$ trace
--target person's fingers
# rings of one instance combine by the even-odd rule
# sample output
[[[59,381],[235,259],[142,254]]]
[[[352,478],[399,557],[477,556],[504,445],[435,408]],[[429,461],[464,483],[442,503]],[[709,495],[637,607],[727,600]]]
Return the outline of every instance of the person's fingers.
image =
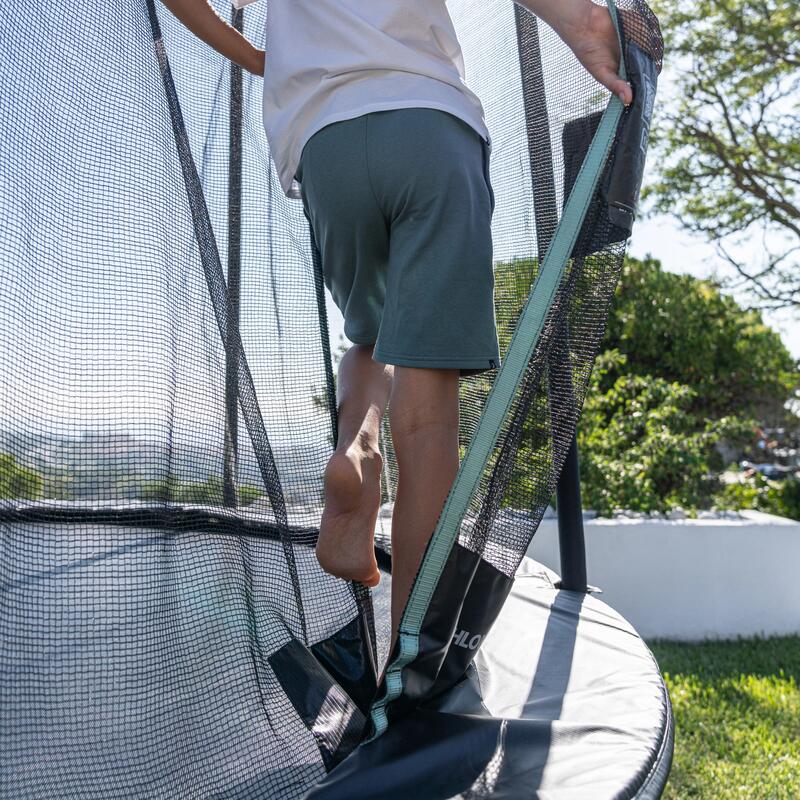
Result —
[[[622,101],[625,106],[629,105],[633,100],[633,91],[631,85],[620,77],[616,72],[609,68],[602,68],[596,77],[599,81]]]
[[[627,82],[621,79],[617,78],[615,87],[612,87],[612,91],[620,98],[624,105],[629,106],[633,101],[633,90],[631,85]]]

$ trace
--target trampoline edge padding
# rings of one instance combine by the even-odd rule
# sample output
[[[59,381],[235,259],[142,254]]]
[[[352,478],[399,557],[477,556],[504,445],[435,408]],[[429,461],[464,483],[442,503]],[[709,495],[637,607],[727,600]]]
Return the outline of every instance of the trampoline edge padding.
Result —
[[[670,772],[674,753],[675,722],[670,698],[666,685],[663,686],[665,710],[665,717],[663,729],[663,735],[660,746],[654,757],[652,766],[640,788],[634,796],[638,800],[659,800],[665,789]]]
[[[446,693],[392,724],[384,735],[361,746],[306,795],[306,800],[382,799],[450,800],[485,797],[500,800],[546,797],[550,800],[655,799],[662,793],[671,765],[674,726],[668,694],[652,653],[627,621],[597,598],[555,588],[557,576],[530,559],[525,559],[508,599],[465,679]]]

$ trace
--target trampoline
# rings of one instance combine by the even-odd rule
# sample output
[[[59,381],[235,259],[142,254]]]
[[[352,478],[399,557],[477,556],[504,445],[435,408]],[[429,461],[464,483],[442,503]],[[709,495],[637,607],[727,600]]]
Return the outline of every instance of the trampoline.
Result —
[[[322,472],[336,440],[331,324],[317,251],[299,202],[282,194],[260,122],[260,84],[195,41],[153,0],[101,5],[80,0],[63,8],[39,3],[4,7],[4,40],[0,53],[0,203],[5,224],[0,240],[0,667],[0,798],[45,798],[656,798],[662,793],[672,760],[673,726],[668,694],[652,654],[630,625],[587,586],[574,432],[634,216],[663,45],[656,19],[641,0],[609,3],[636,98],[629,110],[592,80],[551,30],[510,0],[452,0],[448,4],[463,47],[468,82],[483,100],[492,137],[496,303],[503,361],[501,369],[461,380],[462,467],[433,535],[402,618],[398,643],[389,653],[390,548],[387,528],[396,477],[390,432],[384,431],[383,509],[375,535],[383,580],[374,592],[323,574],[313,556],[322,504]],[[562,576],[524,556],[553,493],[558,494]],[[244,11],[216,6],[256,42],[263,38],[270,4],[262,0]]]

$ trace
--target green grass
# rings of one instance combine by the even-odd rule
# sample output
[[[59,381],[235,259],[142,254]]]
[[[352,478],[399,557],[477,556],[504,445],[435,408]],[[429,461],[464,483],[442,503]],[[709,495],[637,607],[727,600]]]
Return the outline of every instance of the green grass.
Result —
[[[664,800],[695,798],[721,800],[800,800],[800,637],[741,640],[736,642],[689,644],[658,642],[649,643],[665,676],[673,705],[676,723],[675,757]]]

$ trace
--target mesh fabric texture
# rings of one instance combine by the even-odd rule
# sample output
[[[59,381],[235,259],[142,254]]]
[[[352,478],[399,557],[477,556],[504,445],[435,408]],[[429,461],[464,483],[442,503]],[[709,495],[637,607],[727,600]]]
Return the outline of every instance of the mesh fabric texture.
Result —
[[[322,506],[322,473],[336,435],[328,319],[318,260],[300,204],[282,195],[261,124],[259,80],[244,74],[240,88],[230,66],[187,33],[165,11],[144,0],[119,5],[78,0],[67,5],[5,5],[0,56],[0,281],[0,708],[0,798],[299,797],[325,770],[318,747],[274,676],[268,657],[292,639],[310,646],[332,636],[370,608],[367,593],[322,573],[312,553]],[[492,162],[497,322],[505,348],[564,206],[567,123],[602,109],[609,99],[552,32],[508,0],[453,0],[449,5],[464,49],[468,82],[483,100],[494,143]],[[619,242],[571,261],[532,360],[459,533],[460,541],[512,576],[555,486],[574,429],[625,247]],[[466,447],[478,422],[494,372],[462,383],[460,440]],[[659,61],[661,42],[642,2],[618,3],[630,34]],[[264,1],[244,11],[247,37],[261,42],[268,5]],[[391,503],[398,474],[387,434],[384,498]],[[237,114],[230,101],[241,93],[241,142],[235,136]],[[234,153],[241,152],[241,191],[237,187]]]

